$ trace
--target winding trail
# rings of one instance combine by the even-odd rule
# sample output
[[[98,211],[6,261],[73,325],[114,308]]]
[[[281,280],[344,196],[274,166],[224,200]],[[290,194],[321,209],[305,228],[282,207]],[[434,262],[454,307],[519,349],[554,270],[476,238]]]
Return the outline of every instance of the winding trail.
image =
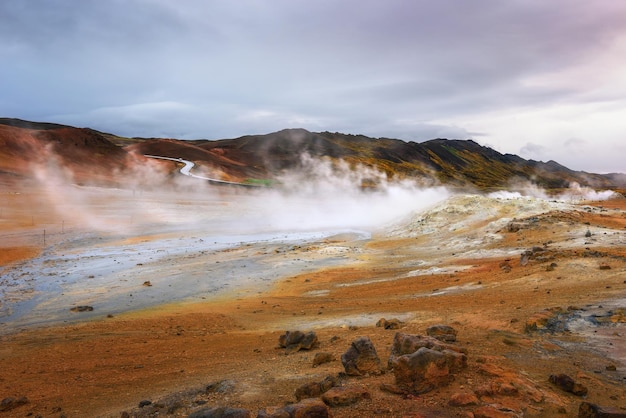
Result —
[[[220,185],[225,185],[242,187],[253,188],[264,187],[259,185],[235,182],[226,181],[207,177],[201,176],[191,173],[191,169],[195,166],[195,163],[181,158],[176,158],[159,156],[149,155],[143,155],[148,158],[167,160],[186,164],[178,171],[183,175],[194,178],[207,181],[211,184]]]

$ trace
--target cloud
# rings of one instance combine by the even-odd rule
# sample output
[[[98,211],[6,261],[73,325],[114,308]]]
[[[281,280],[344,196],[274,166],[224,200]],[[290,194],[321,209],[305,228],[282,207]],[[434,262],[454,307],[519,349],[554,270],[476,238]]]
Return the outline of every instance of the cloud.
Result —
[[[254,1],[144,0],[109,0],[0,2],[0,51],[7,65],[0,67],[4,88],[0,106],[0,115],[94,127],[125,135],[221,138],[295,127],[418,140],[428,139],[428,135],[464,138],[478,135],[507,153],[532,141],[558,153],[550,158],[561,161],[566,154],[548,143],[575,138],[611,145],[616,117],[626,111],[626,64],[620,59],[626,52],[626,3],[569,1],[534,2],[393,0],[382,2],[371,0],[320,1],[305,3],[280,0],[269,2]],[[188,108],[150,106],[151,103],[180,103]],[[582,121],[572,109],[591,110]],[[537,136],[539,121],[546,128]],[[568,123],[578,129],[563,129]]]

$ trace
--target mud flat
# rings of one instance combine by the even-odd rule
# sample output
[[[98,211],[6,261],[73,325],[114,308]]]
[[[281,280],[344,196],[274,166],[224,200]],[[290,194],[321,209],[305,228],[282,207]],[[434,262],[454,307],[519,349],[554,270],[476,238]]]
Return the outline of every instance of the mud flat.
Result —
[[[139,242],[129,242],[129,238],[93,236],[67,237],[55,246],[44,249],[41,255],[15,265],[0,277],[0,292],[5,296],[0,316],[3,320],[0,332],[9,332],[34,325],[68,323],[166,304],[214,298],[233,298],[266,291],[276,279],[345,262],[346,255],[327,248],[337,234],[355,242],[344,242],[346,250],[368,239],[370,234],[363,231],[318,231],[306,233],[269,233],[246,235],[220,236],[206,234],[157,236],[144,236]],[[81,307],[81,315],[74,313]]]

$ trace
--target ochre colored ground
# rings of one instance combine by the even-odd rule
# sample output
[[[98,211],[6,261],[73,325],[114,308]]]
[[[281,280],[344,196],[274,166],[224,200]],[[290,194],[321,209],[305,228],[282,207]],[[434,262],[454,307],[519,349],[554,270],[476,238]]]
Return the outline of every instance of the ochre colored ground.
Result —
[[[349,379],[345,382],[366,388],[373,397],[348,408],[333,408],[334,417],[377,416],[468,416],[479,407],[454,408],[447,405],[451,394],[490,384],[494,377],[485,371],[484,363],[500,367],[509,382],[527,382],[542,394],[538,399],[525,392],[482,402],[524,412],[526,416],[576,416],[581,398],[555,388],[548,381],[549,374],[566,373],[589,388],[588,401],[617,408],[626,406],[626,366],[585,348],[562,348],[547,334],[525,333],[526,321],[548,307],[585,306],[626,295],[626,247],[594,248],[605,255],[586,258],[583,247],[554,251],[556,269],[547,272],[546,263],[531,261],[527,266],[520,266],[518,257],[475,258],[455,261],[457,265],[474,267],[452,273],[396,279],[411,270],[401,262],[422,257],[412,247],[414,240],[374,238],[365,248],[357,263],[283,278],[268,291],[248,298],[211,300],[201,303],[168,305],[94,321],[22,331],[0,337],[0,398],[26,396],[29,403],[0,415],[4,417],[44,416],[67,417],[120,416],[121,411],[135,411],[140,400],[154,400],[225,379],[236,382],[233,392],[188,395],[208,401],[207,405],[225,405],[256,410],[295,401],[294,390],[301,384],[343,371],[339,358],[357,336],[370,336],[382,361],[386,363],[395,331],[374,327],[377,318],[405,312],[411,313],[400,332],[422,334],[430,324],[446,323],[459,330],[458,344],[468,350],[468,368],[457,376],[451,385],[419,396],[404,397],[380,390],[381,383],[393,383],[393,374]],[[566,222],[603,227],[622,234],[626,226],[625,205],[623,200],[611,203],[611,212],[574,217],[568,214],[553,214]],[[278,337],[287,329],[309,330],[314,327],[321,343],[318,349],[285,355],[278,347]],[[507,234],[495,247],[521,241],[527,249],[551,239],[558,243],[556,225],[545,223],[546,227]],[[42,247],[31,244],[17,245],[1,242],[0,265],[9,268],[10,264],[37,255]],[[20,216],[0,224],[1,232],[15,234],[24,233],[28,242],[33,232],[28,213],[16,211]],[[320,350],[333,353],[338,360],[312,368],[313,355]],[[472,290],[429,297],[443,288],[468,285],[481,286]],[[371,318],[354,326],[345,326],[344,318]],[[184,416],[191,409],[182,406],[171,415]],[[504,261],[512,266],[510,273],[501,268]],[[617,365],[617,372],[607,372],[609,364]],[[599,269],[604,262],[611,269]]]

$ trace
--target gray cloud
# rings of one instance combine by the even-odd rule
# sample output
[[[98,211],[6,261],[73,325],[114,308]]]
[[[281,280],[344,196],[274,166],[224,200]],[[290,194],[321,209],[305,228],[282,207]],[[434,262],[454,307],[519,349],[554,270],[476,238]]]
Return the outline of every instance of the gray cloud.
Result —
[[[516,114],[609,101],[623,111],[626,88],[619,40],[626,37],[626,2],[549,1],[446,0],[435,2],[423,0],[262,1],[122,0],[33,0],[0,3],[0,54],[9,65],[0,65],[0,115],[88,126],[124,135],[218,138],[297,127],[419,140],[434,136],[472,137],[477,131],[491,144],[511,140],[534,123],[528,119],[520,126]],[[554,129],[542,137],[515,139],[519,150],[528,142],[563,141],[573,136]],[[488,119],[492,114],[503,120],[497,126]],[[556,127],[564,120],[541,120]],[[560,160],[559,150],[550,159]]]

